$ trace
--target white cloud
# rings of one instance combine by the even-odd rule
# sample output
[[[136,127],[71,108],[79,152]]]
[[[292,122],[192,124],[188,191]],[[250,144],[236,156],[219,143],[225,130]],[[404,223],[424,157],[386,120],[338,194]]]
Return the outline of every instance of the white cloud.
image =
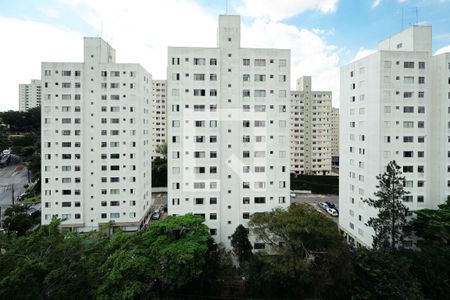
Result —
[[[353,62],[363,58],[372,54],[376,52],[378,50],[368,49],[360,48],[351,62]]]
[[[377,7],[381,4],[382,0],[373,0],[372,5],[372,9],[373,9]]]
[[[437,55],[445,53],[450,53],[450,45],[448,45],[439,49],[435,52],[435,55]]]
[[[0,111],[12,109],[18,109],[18,83],[28,83],[32,79],[40,79],[40,67],[42,61],[81,61],[83,56],[82,47],[82,35],[37,22],[20,20],[21,19],[0,17],[0,29],[2,33],[2,45],[0,48],[0,63],[2,70],[0,77],[2,96],[0,103]]]
[[[98,33],[103,32],[102,37],[115,48],[118,62],[138,62],[152,74],[154,79],[166,79],[167,57],[167,46],[195,46],[216,47],[217,15],[206,10],[193,0],[163,0],[143,1],[136,0],[120,1],[101,0],[97,1],[83,0],[63,0],[66,5],[72,5],[75,10],[82,12],[81,18],[96,29]],[[83,45],[82,34],[68,31],[41,23],[14,19],[0,18],[0,29],[6,28],[3,40],[4,44],[0,49],[0,63],[2,70],[0,80],[6,101],[0,101],[0,111],[7,109],[17,109],[18,84],[40,76],[40,61],[82,61],[83,53]],[[246,26],[242,25],[242,45],[249,47],[271,47],[291,49],[292,61],[291,75],[293,89],[295,80],[302,75],[313,75],[313,89],[332,90],[335,104],[339,96],[339,51],[326,43],[323,37],[333,33],[333,29],[329,31],[312,31],[270,20],[266,18],[259,18]]]
[[[237,12],[245,16],[256,17],[267,17],[272,20],[279,21],[299,14],[309,10],[318,11],[324,13],[330,13],[335,12],[337,8],[338,0],[265,0],[244,0],[243,4],[237,7]]]
[[[310,75],[313,77],[313,89],[320,90],[331,90],[333,93],[333,103],[337,105],[339,98],[339,58],[336,47],[328,45],[322,38],[313,32],[305,29],[300,29],[294,26],[283,24],[284,23],[270,21],[266,19],[256,19],[249,27],[243,26],[242,41],[243,47],[267,47],[291,49],[291,86],[295,89],[295,80],[301,76]]]
[[[51,7],[40,7],[39,10],[45,15],[51,18],[55,18],[60,16],[60,12],[56,9]]]
[[[64,1],[81,8],[86,12],[80,17],[99,32],[102,32],[102,37],[116,49],[116,57],[118,62],[138,62],[157,79],[166,77],[167,46],[205,46],[212,47],[216,46],[216,39],[217,17],[209,13],[194,1],[188,0],[163,0],[143,1],[135,0],[121,1],[101,0],[97,1],[83,0],[66,0]]]

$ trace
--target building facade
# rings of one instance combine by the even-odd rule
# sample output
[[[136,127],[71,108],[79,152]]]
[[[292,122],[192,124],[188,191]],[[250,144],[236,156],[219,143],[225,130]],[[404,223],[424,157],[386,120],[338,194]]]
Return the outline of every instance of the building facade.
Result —
[[[35,80],[31,80],[31,83],[27,84],[19,84],[19,111],[27,111],[28,109],[40,106],[41,102],[41,89],[42,87],[41,80]]]
[[[252,214],[271,210],[276,207],[287,207],[289,203],[289,131],[290,106],[289,102],[290,50],[240,48],[240,17],[227,15],[219,17],[218,44],[216,48],[189,48],[168,47],[167,85],[169,118],[168,123],[168,208],[171,215],[193,213],[203,216],[215,240],[229,246],[232,233],[239,224],[246,224]],[[255,247],[259,249],[265,246],[255,241]]]
[[[153,96],[152,99],[151,120],[152,126],[152,160],[156,157],[162,157],[163,155],[157,151],[158,148],[166,145],[167,141],[167,98],[166,94],[167,88],[167,80],[153,80],[152,83]]]
[[[339,108],[333,107],[332,106],[331,115],[331,156],[334,157],[338,157],[339,155]]]
[[[404,187],[411,193],[404,197],[403,202],[412,211],[425,208],[435,208],[450,196],[450,143],[449,124],[450,76],[449,53],[433,56],[431,45],[432,35],[430,26],[413,26],[381,42],[377,52],[341,68],[340,127],[340,207],[339,225],[350,241],[368,246],[372,244],[373,229],[365,225],[369,218],[376,215],[378,211],[366,205],[363,200],[373,196],[378,182],[375,176],[384,172],[387,164],[394,159],[401,167],[405,178]],[[414,241],[406,241],[406,246],[413,246]]]
[[[297,87],[296,91],[291,91],[291,173],[302,175],[329,175],[331,171],[331,118],[332,96],[331,91],[312,91],[312,84],[310,76],[305,76],[297,79]]]
[[[111,221],[127,231],[133,231],[142,226],[151,204],[151,126],[150,117],[152,85],[151,75],[138,64],[115,63],[115,50],[101,38],[84,38],[84,63],[59,63],[43,62],[41,74],[43,89],[41,134],[42,144],[42,224],[49,224],[53,217],[62,218],[62,227],[81,232],[94,230]]]

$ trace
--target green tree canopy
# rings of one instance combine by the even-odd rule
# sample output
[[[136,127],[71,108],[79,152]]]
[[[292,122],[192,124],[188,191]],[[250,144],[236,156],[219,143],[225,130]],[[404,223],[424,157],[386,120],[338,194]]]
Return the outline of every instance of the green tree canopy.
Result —
[[[261,296],[258,291],[264,292],[273,297],[329,297],[338,298],[341,293],[350,282],[351,270],[347,247],[338,230],[336,223],[309,204],[290,205],[287,211],[282,209],[276,209],[268,213],[253,215],[249,223],[250,232],[254,235],[257,241],[266,243],[266,251],[255,256],[255,260],[251,264],[247,273],[249,289]]]
[[[4,216],[3,225],[8,232],[15,233],[20,236],[24,235],[27,231],[31,229],[32,225],[32,217],[27,213],[28,209],[28,205],[16,204],[9,207],[5,210]]]

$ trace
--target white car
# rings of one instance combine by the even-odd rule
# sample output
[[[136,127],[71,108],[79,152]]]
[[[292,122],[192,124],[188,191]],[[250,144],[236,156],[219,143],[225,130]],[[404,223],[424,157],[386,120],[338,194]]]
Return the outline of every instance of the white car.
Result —
[[[334,217],[338,217],[338,213],[335,209],[331,208],[326,208],[327,213]]]
[[[295,198],[296,197],[296,193],[292,191],[290,193],[290,197]]]
[[[3,150],[2,154],[3,152],[3,155],[10,155],[11,154],[11,150],[9,149],[5,149],[7,150]]]
[[[321,208],[325,209],[325,210],[329,208],[328,204],[325,202],[320,202],[319,205]]]

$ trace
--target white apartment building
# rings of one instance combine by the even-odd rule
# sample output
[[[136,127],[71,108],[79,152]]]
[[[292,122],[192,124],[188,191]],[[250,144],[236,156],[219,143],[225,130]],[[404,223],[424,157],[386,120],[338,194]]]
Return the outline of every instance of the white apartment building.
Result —
[[[310,76],[305,76],[297,79],[297,87],[296,91],[291,91],[291,173],[297,174],[318,175],[329,175],[331,171],[331,121],[332,91],[312,91],[312,84]]]
[[[19,111],[27,111],[28,109],[40,106],[41,102],[41,89],[42,85],[40,80],[35,79],[30,81],[32,82],[28,84],[19,84]]]
[[[331,115],[331,156],[334,157],[339,157],[339,108],[333,107],[332,106]]]
[[[62,226],[81,232],[98,229],[101,225],[112,221],[127,231],[137,230],[143,223],[151,204],[151,130],[150,117],[152,85],[151,75],[138,64],[115,63],[115,50],[101,38],[84,38],[84,63],[61,63],[43,62],[41,71],[42,85],[42,162],[42,224],[49,224],[53,216],[63,219]]]
[[[371,247],[373,230],[365,225],[369,218],[376,215],[377,211],[363,203],[363,199],[373,197],[378,182],[376,176],[385,171],[385,166],[394,159],[402,168],[405,179],[404,186],[411,193],[403,198],[404,203],[412,211],[425,208],[435,208],[447,199],[450,193],[450,53],[432,56],[432,39],[431,26],[419,26],[415,25],[381,42],[377,52],[341,68],[340,127],[340,207],[339,227],[347,234],[350,241]],[[406,245],[411,246],[414,242],[408,241]]]
[[[152,80],[152,89],[153,93],[152,102],[151,116],[152,130],[152,160],[156,157],[162,157],[162,155],[156,152],[158,146],[166,145],[167,129],[167,98],[166,94],[167,88],[167,80]]]
[[[168,47],[167,83],[169,116],[168,125],[168,208],[171,215],[193,213],[203,216],[215,240],[229,247],[231,236],[239,224],[246,224],[253,213],[269,211],[276,207],[287,207],[289,203],[289,157],[290,107],[289,102],[290,50],[240,48],[240,16],[221,15],[219,19],[218,44],[215,48]],[[255,241],[255,248],[260,249],[265,246]]]

